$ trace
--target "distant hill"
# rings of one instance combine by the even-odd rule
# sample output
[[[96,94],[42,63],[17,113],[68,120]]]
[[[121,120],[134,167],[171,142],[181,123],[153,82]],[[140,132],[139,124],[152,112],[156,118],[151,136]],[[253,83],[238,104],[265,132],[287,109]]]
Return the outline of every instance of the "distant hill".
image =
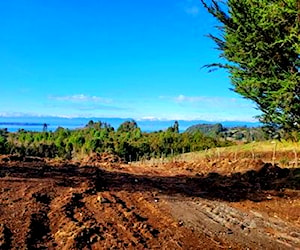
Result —
[[[224,131],[222,124],[218,123],[216,124],[199,124],[191,126],[184,132],[189,133],[193,133],[200,132],[204,134],[205,135],[211,136],[213,137]]]
[[[225,127],[220,123],[215,123],[217,124],[199,124],[188,127],[185,131],[187,133],[193,133],[200,132],[207,136],[213,137],[217,137],[217,136],[225,139],[229,141],[242,141],[246,142],[255,141],[260,141],[268,139],[270,139],[270,135],[267,135],[263,128],[259,126],[255,126],[249,127],[245,126]]]

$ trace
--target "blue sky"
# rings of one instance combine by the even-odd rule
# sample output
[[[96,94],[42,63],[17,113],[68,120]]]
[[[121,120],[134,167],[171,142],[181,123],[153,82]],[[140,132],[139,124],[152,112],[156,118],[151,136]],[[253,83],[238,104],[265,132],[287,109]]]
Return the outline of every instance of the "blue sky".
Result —
[[[228,75],[225,71],[220,70],[210,73],[200,67],[206,64],[218,61],[218,51],[214,49],[215,45],[204,35],[214,31],[215,20],[204,10],[198,0],[164,0],[122,1],[90,0],[86,1],[72,0],[11,0],[0,2],[0,84],[1,88],[0,109],[0,116],[15,116],[24,115],[78,117],[130,117],[136,119],[152,118],[159,119],[197,119],[213,121],[233,120],[250,121],[259,113],[251,102],[243,99],[228,89],[231,87]]]

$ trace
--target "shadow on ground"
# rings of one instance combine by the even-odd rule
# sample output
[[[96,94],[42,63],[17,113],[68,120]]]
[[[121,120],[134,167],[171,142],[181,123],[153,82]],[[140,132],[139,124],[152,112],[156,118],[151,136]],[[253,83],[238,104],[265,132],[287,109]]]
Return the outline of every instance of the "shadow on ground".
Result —
[[[130,192],[141,191],[155,191],[162,194],[175,195],[182,195],[190,197],[200,197],[210,199],[218,199],[226,201],[237,201],[246,200],[259,201],[266,200],[270,194],[282,197],[286,196],[284,189],[300,190],[300,168],[289,169],[283,168],[266,163],[257,171],[252,170],[242,173],[235,173],[227,176],[212,172],[206,175],[186,176],[183,175],[168,177],[145,175],[140,175],[117,172],[112,172],[90,166],[80,167],[73,165],[66,165],[59,167],[55,167],[44,164],[40,166],[8,166],[4,164],[0,164],[0,177],[8,181],[20,182],[37,180],[41,179],[54,181],[57,185],[74,187],[87,180],[91,185],[89,192],[95,192],[103,190],[125,190]]]

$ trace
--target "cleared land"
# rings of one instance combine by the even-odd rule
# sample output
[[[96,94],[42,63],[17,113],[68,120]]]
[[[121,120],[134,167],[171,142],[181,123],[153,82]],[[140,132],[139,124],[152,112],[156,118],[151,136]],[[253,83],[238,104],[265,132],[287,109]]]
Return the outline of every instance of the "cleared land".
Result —
[[[16,156],[2,156],[0,163],[0,249],[35,249],[39,248],[60,249],[216,249],[246,249],[294,249],[300,247],[300,172],[296,158],[298,148],[275,146],[271,142],[268,150],[261,150],[268,145],[256,144],[223,149],[216,149],[196,154],[188,154],[176,158],[128,164],[122,163],[118,158],[107,155],[94,155],[81,161],[70,161],[48,160],[37,158],[20,158]],[[272,165],[272,161],[280,165]]]

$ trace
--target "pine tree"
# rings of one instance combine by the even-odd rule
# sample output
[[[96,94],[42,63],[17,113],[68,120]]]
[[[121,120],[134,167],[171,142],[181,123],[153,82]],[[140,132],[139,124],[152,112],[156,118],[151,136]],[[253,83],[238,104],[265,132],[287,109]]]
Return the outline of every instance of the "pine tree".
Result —
[[[214,0],[210,6],[204,0],[200,0],[204,6],[222,25],[216,28],[221,32],[221,36],[215,36],[210,34],[209,37],[214,40],[218,48],[221,52],[220,57],[226,59],[228,63],[216,63],[205,65],[212,69],[219,67],[227,69],[229,71],[234,91],[253,101],[262,113],[259,117],[260,121],[271,128],[280,129],[286,132],[299,131],[300,127],[300,15],[300,0],[229,0],[222,4]]]

